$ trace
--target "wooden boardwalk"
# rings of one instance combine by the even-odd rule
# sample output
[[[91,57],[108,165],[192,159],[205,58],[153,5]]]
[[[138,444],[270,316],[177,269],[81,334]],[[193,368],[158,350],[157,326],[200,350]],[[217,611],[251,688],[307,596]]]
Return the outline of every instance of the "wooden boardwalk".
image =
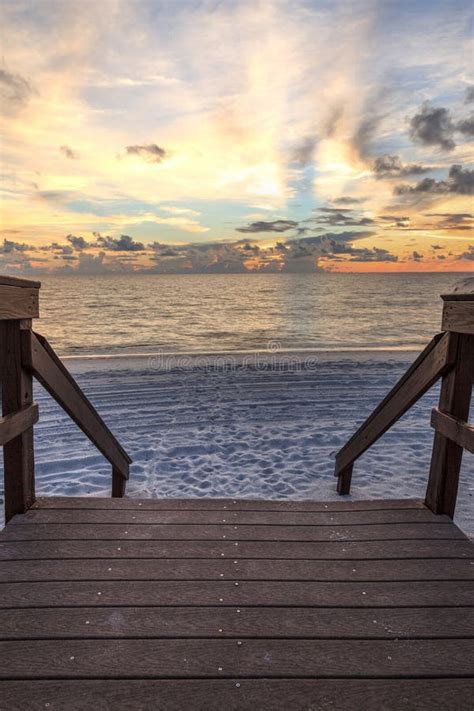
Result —
[[[26,514],[14,516],[0,535],[0,647],[0,709],[363,709],[471,709],[474,696],[474,546],[447,516],[435,515],[419,501],[291,502],[199,499],[158,500],[75,498],[41,498]]]

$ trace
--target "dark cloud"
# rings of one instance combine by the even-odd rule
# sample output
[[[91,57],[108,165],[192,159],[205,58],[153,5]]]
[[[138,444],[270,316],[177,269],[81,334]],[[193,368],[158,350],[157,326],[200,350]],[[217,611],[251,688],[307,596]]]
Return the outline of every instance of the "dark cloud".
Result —
[[[61,145],[59,151],[69,159],[74,160],[79,158],[79,156],[73,149],[66,145]]]
[[[22,108],[27,103],[34,91],[28,82],[18,74],[14,74],[0,68],[0,107],[2,112],[6,114],[15,113]]]
[[[442,218],[436,223],[436,228],[460,230],[471,230],[474,224],[474,215],[470,213],[425,213],[425,217],[431,217]]]
[[[455,146],[453,135],[455,127],[448,109],[441,107],[433,107],[429,102],[425,102],[422,106],[421,110],[410,119],[410,126],[409,133],[411,138],[415,141],[427,146],[436,146],[446,151],[454,150]]]
[[[85,240],[82,236],[77,236],[70,234],[66,237],[67,240],[76,251],[81,251],[93,245]]]
[[[463,253],[459,256],[459,259],[470,260],[474,261],[474,245],[470,245],[467,251]]]
[[[368,226],[376,223],[372,218],[360,216],[353,210],[349,208],[340,208],[322,207],[316,209],[316,212],[321,213],[310,219],[310,221],[320,224],[335,226]]]
[[[464,135],[469,136],[474,136],[474,113],[471,113],[470,116],[456,123],[456,130]]]
[[[72,255],[74,250],[70,245],[61,244],[54,242],[49,245],[41,247],[41,251],[49,251],[53,252],[57,255],[61,255],[63,256],[68,255]]]
[[[411,260],[414,261],[418,262],[422,260],[424,256],[416,251],[413,251],[411,256]]]
[[[472,195],[474,192],[474,170],[464,169],[459,163],[451,166],[447,179],[439,181],[431,178],[426,178],[414,185],[399,185],[395,187],[394,194],[401,196],[421,196],[431,194],[449,194]]]
[[[167,152],[161,147],[156,144],[148,144],[144,145],[132,145],[126,147],[126,153],[129,155],[136,155],[143,158],[149,162],[156,163],[161,163],[167,156]]]
[[[98,233],[93,233],[97,241],[96,244],[105,249],[111,251],[120,252],[124,251],[125,252],[144,251],[145,248],[143,243],[134,241],[133,238],[127,235],[119,235],[121,236],[116,238],[109,236],[103,236]]]
[[[360,123],[352,138],[352,143],[361,157],[365,157],[369,155],[372,141],[381,118],[382,117],[376,116],[367,117]]]
[[[393,155],[385,154],[376,158],[373,165],[374,174],[377,179],[405,177],[412,175],[419,175],[428,172],[431,168],[417,164],[402,164],[402,163],[398,155]]]
[[[331,201],[337,205],[345,205],[358,204],[362,203],[366,201],[366,198],[358,198],[346,196],[342,196]]]
[[[29,251],[33,248],[31,246],[24,243],[21,243],[9,240],[5,238],[3,244],[4,245],[0,245],[0,254],[10,254],[16,252],[20,252],[20,253]]]
[[[260,221],[252,223],[245,227],[237,228],[237,231],[243,233],[275,232],[284,232],[290,229],[298,228],[298,222],[291,220],[276,220],[274,221]]]
[[[410,226],[410,219],[408,216],[392,215],[381,215],[377,218],[383,222],[392,223],[393,226],[400,228],[406,228]]]

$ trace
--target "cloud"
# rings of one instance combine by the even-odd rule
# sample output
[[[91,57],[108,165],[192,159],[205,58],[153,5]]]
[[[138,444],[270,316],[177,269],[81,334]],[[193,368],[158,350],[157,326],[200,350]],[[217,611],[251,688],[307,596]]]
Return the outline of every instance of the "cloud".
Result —
[[[383,222],[391,223],[390,227],[391,226],[399,228],[406,228],[410,226],[410,220],[409,216],[393,215],[381,215],[377,218]]]
[[[403,195],[421,196],[429,194],[447,194],[470,195],[474,194],[474,170],[464,169],[460,164],[453,164],[450,169],[447,180],[443,180],[439,181],[431,178],[426,178],[414,185],[399,185],[394,188],[394,195],[405,196]]]
[[[134,241],[133,238],[127,235],[120,235],[120,237],[116,238],[109,236],[103,236],[98,233],[93,233],[97,241],[97,245],[107,250],[118,252],[127,252],[144,251],[145,248],[143,243]]]
[[[466,87],[465,94],[465,103],[470,103],[474,102],[474,85],[469,85],[471,86]]]
[[[436,223],[436,228],[442,229],[465,230],[471,230],[474,224],[474,215],[471,213],[425,213],[425,217],[434,217],[443,218]]]
[[[66,145],[61,145],[59,151],[69,159],[74,160],[78,159],[80,157],[79,156],[73,149]]]
[[[24,107],[34,92],[29,83],[21,75],[12,73],[0,68],[0,107],[3,113],[7,114],[14,114]]]
[[[428,172],[431,168],[414,163],[403,165],[398,155],[393,155],[385,154],[376,158],[373,165],[374,174],[377,179],[403,177],[422,174]]]
[[[345,205],[358,204],[362,203],[366,201],[366,198],[361,197],[361,198],[352,197],[346,196],[342,196],[338,198],[335,198],[332,202],[337,205]]]
[[[324,224],[334,226],[367,226],[375,224],[375,220],[371,218],[357,215],[354,210],[347,208],[340,208],[322,207],[315,210],[321,214],[309,219],[317,224]]]
[[[279,232],[284,232],[290,229],[298,228],[298,222],[291,220],[276,220],[274,221],[258,221],[250,224],[244,227],[236,228],[237,231],[243,233]]]
[[[161,163],[167,156],[167,152],[161,147],[156,144],[148,144],[144,145],[133,145],[127,146],[125,150],[127,155],[136,155],[152,163]]]
[[[410,119],[409,127],[409,132],[410,136],[414,141],[426,146],[435,146],[446,151],[451,151],[456,147],[453,138],[455,127],[452,121],[450,113],[448,109],[441,107],[435,108],[429,102],[425,102],[422,106],[421,110]]]
[[[316,137],[305,137],[293,149],[291,157],[291,162],[295,162],[302,166],[306,166],[312,161],[316,145]]]
[[[27,252],[33,248],[29,245],[9,240],[5,238],[3,244],[4,245],[0,245],[0,254],[10,254],[14,252]]]
[[[470,116],[456,123],[456,130],[464,135],[469,136],[474,136],[474,113],[471,113]]]
[[[422,260],[423,259],[423,255],[416,251],[413,251],[411,256],[411,260],[414,261],[418,262]]]
[[[88,242],[81,236],[77,236],[70,234],[66,238],[67,240],[72,246],[76,251],[81,251],[88,248],[93,244]]]
[[[459,256],[459,259],[469,260],[474,261],[474,245],[469,245],[468,250],[463,253]]]

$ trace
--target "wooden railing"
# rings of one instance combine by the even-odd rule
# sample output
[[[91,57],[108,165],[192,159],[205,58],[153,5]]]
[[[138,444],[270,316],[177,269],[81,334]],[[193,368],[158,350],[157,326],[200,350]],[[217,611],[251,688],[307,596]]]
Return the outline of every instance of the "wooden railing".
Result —
[[[35,501],[33,426],[38,421],[38,406],[32,401],[33,377],[37,379],[112,465],[112,496],[124,496],[131,460],[104,422],[45,338],[32,331],[31,319],[39,316],[39,282],[0,276],[0,375],[2,386],[2,415],[0,422],[0,444],[4,449],[5,515],[7,521],[17,513],[24,513]]]
[[[442,324],[443,332],[436,335],[390,392],[337,454],[335,472],[338,479],[338,493],[349,495],[354,462],[375,442],[418,400],[441,378],[442,382],[439,406],[432,411],[431,423],[435,430],[435,435],[425,503],[433,512],[454,516],[463,449],[474,452],[474,427],[467,423],[474,380],[474,294],[454,294],[443,296],[444,303]]]

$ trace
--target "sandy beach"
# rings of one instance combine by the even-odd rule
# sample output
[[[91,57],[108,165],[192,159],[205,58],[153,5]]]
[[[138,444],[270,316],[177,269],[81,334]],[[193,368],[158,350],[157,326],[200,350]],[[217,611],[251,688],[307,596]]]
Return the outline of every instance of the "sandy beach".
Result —
[[[232,497],[278,499],[335,499],[334,454],[395,383],[415,356],[413,352],[329,353],[308,352],[156,357],[65,359],[66,364],[133,459],[127,495],[133,497]],[[353,478],[352,494],[353,498],[424,497],[429,467],[433,434],[429,424],[431,408],[437,403],[438,389],[434,388],[397,423],[360,461]],[[110,483],[109,465],[38,385],[35,397],[40,406],[41,416],[35,432],[38,493],[46,495],[108,495]],[[456,520],[466,533],[474,534],[472,475],[474,471],[472,457],[465,453]]]

